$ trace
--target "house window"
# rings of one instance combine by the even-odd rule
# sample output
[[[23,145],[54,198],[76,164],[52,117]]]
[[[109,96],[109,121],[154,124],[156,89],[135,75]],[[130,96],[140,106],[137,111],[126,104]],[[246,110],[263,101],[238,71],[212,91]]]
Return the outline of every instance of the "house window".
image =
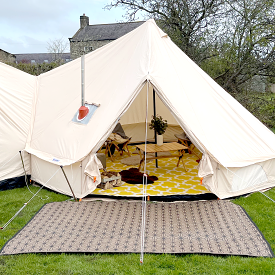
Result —
[[[44,60],[45,63],[48,63],[48,60]]]
[[[35,60],[31,60],[31,64],[35,64],[36,63]]]
[[[88,46],[84,47],[84,52],[88,53],[89,52],[93,51],[93,48],[91,46]]]

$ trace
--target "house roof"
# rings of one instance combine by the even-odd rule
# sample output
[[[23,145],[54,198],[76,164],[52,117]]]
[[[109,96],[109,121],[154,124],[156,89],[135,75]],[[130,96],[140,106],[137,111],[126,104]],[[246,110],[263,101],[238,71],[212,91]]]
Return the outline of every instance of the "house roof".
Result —
[[[14,57],[15,57],[15,55],[8,52],[2,49],[0,49],[0,51],[10,55]]]
[[[16,58],[16,60],[18,63],[23,62],[31,62],[31,60],[35,60],[35,63],[42,63],[48,61],[49,63],[53,61],[53,56],[56,54],[50,53],[29,53],[27,54],[15,54]],[[60,58],[66,60],[66,59],[70,59],[70,53],[60,53]]]
[[[110,40],[114,40],[126,34],[135,29],[144,23],[146,21],[139,21],[137,22],[115,23],[111,24],[107,24],[89,25],[83,28],[78,30],[75,35],[71,38],[70,39],[71,42],[86,41],[95,41]]]

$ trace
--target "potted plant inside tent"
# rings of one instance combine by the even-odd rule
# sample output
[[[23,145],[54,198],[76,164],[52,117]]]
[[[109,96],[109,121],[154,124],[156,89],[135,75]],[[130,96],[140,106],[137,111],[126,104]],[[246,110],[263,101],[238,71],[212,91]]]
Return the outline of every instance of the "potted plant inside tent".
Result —
[[[165,120],[160,116],[158,115],[154,116],[153,114],[151,121],[149,125],[149,128],[152,129],[156,132],[157,136],[157,145],[162,145],[163,143],[163,135],[165,132],[168,126],[167,120]]]

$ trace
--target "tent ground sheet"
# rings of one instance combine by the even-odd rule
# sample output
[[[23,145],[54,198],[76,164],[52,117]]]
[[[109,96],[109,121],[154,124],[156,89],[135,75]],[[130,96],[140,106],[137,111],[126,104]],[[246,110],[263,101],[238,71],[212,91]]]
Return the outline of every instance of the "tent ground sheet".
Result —
[[[195,160],[199,159],[193,154],[185,153],[183,160],[186,166],[187,172],[185,170],[182,163],[177,167],[178,158],[168,158],[158,159],[158,168],[156,168],[155,159],[148,162],[146,166],[146,174],[157,176],[159,179],[152,184],[148,184],[147,189],[147,195],[152,196],[190,195],[195,195],[209,193],[209,192],[205,187],[200,184],[200,179],[198,176],[198,164]],[[143,192],[142,184],[136,184],[136,185],[124,183],[122,186],[109,189],[106,190],[98,188],[91,193],[91,194],[117,196],[142,196],[142,190]],[[138,168],[140,156],[134,153],[137,151],[135,146],[128,146],[131,153],[131,158],[136,158],[137,160],[136,165],[128,165],[121,163],[129,158],[125,152],[122,157],[116,150],[114,162],[110,157],[107,157],[106,164],[107,171],[114,171],[119,172],[123,170],[126,170],[132,167]],[[99,152],[103,153],[104,149]],[[201,155],[199,151],[196,152]]]
[[[6,243],[0,253],[2,255],[26,253],[77,252],[139,253],[141,249],[141,235],[142,203],[138,201],[114,200],[112,201],[75,202],[68,201],[64,202],[55,202],[47,204],[37,213],[29,223],[10,240]],[[274,257],[270,247],[258,229],[241,207],[228,201],[206,201],[166,203],[147,202],[146,210],[145,239],[145,253],[204,253],[224,255],[234,255]]]

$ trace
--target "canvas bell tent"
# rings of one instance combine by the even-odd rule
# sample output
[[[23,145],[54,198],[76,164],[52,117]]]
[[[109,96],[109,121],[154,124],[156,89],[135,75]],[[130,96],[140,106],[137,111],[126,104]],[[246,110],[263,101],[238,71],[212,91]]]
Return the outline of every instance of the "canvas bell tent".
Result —
[[[119,119],[126,130],[142,129],[146,118],[150,121],[152,92],[153,88],[158,96],[157,105],[157,114],[165,109],[163,116],[178,133],[180,126],[203,154],[198,173],[206,187],[220,198],[225,198],[260,190],[275,185],[275,135],[227,93],[180,50],[162,30],[158,28],[154,20],[149,20],[133,31],[105,46],[85,56],[85,99],[90,110],[88,122],[75,120],[81,101],[81,58],[36,77],[36,85],[29,85],[30,97],[33,92],[32,113],[25,150],[30,154],[32,179],[54,190],[70,195],[71,191],[59,166],[63,166],[76,197],[81,198],[92,192],[100,181],[100,163],[95,154],[112,131]],[[145,130],[143,134],[135,138],[139,141],[145,141]]]
[[[22,151],[25,147],[31,119],[31,113],[33,101],[33,96],[36,89],[36,77],[23,72],[3,63],[0,63],[0,157],[0,187],[2,182],[16,181],[16,179],[24,176],[24,171],[22,168],[22,161],[19,152],[21,150],[23,159],[27,173],[30,174],[30,158],[28,153]]]

